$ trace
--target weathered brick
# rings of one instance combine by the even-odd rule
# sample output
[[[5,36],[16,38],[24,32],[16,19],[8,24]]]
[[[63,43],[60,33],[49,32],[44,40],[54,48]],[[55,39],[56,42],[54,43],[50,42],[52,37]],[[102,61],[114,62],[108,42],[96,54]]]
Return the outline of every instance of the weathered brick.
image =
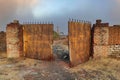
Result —
[[[94,56],[93,57],[97,59],[98,58],[107,57],[109,53],[109,46],[108,46],[96,45],[98,46],[94,46]]]
[[[18,23],[11,23],[7,25],[6,31],[6,35],[7,49],[7,57],[10,58],[18,58],[22,56],[23,56],[23,39],[22,35],[23,37],[22,26]]]

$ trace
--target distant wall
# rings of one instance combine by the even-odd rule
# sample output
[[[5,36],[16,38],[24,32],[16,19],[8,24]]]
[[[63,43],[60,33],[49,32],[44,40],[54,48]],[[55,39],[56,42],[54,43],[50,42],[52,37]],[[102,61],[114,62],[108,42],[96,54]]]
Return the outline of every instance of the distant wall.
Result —
[[[120,26],[119,25],[115,25],[111,27],[109,27],[109,56],[115,57],[120,56]]]

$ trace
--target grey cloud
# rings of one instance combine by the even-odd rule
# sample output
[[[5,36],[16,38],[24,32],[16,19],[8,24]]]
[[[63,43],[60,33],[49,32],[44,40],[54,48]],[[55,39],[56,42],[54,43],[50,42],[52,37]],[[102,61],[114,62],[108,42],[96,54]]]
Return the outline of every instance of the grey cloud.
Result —
[[[12,20],[18,18],[16,19],[21,19],[21,21],[24,17],[24,19],[27,18],[31,18],[29,17],[33,18],[32,9],[35,4],[35,1],[38,1],[36,0],[0,0],[0,30],[2,27],[2,31],[4,29],[5,31],[6,24],[7,24],[12,21]]]

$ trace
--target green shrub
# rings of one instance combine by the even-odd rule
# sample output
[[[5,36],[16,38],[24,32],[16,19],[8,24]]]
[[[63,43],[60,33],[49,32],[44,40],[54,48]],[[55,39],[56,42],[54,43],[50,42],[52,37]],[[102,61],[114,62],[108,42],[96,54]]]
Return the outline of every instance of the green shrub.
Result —
[[[54,40],[59,39],[60,36],[59,35],[55,30],[53,33],[53,38]]]

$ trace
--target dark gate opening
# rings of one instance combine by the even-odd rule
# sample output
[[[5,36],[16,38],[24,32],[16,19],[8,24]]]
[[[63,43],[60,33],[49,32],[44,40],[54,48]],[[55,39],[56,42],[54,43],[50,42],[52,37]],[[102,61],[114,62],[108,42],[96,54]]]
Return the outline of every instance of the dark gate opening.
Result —
[[[90,52],[91,40],[90,42],[91,38],[91,23],[87,21],[71,20],[68,23],[68,36],[65,36],[67,37],[60,39],[62,38],[60,38],[56,40],[54,40],[53,49],[53,51],[59,60],[62,60],[71,64],[71,66],[75,66],[81,63],[83,63],[89,60]]]
[[[63,39],[59,38],[58,40],[54,40],[53,46],[53,50],[54,56],[56,60],[60,60],[64,61],[68,63],[70,62],[69,54],[68,43],[68,37],[67,36]]]

